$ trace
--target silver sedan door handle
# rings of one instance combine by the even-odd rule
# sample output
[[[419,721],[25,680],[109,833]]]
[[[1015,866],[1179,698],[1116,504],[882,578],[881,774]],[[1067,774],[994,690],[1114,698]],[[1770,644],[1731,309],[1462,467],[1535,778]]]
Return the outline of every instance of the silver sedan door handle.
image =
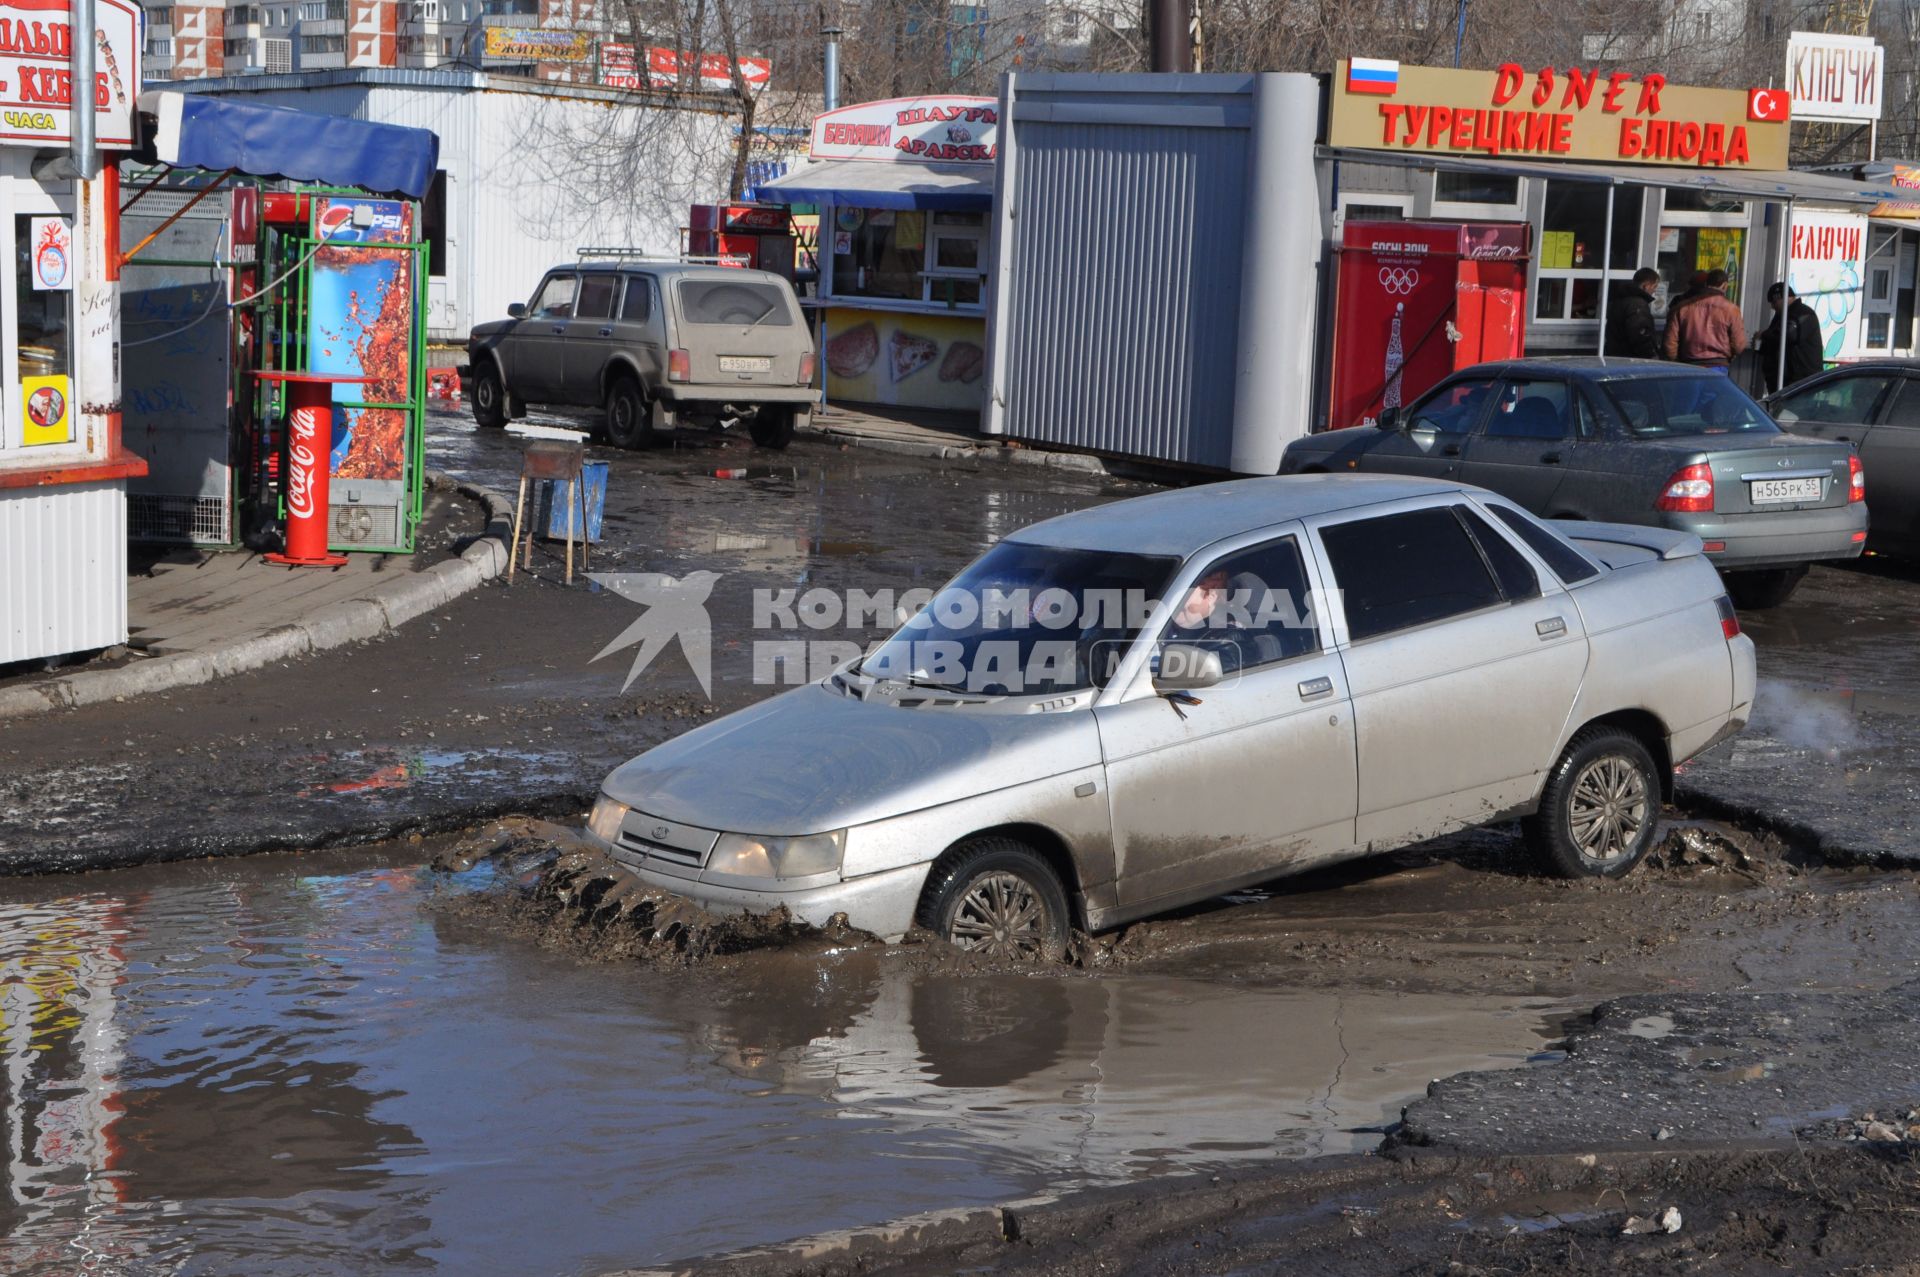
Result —
[[[1302,681],[1298,685],[1298,689],[1301,699],[1308,700],[1329,694],[1333,691],[1333,683],[1330,677],[1323,677]]]
[[[1536,632],[1539,637],[1544,640],[1558,637],[1566,633],[1567,625],[1563,617],[1553,617],[1536,623]]]

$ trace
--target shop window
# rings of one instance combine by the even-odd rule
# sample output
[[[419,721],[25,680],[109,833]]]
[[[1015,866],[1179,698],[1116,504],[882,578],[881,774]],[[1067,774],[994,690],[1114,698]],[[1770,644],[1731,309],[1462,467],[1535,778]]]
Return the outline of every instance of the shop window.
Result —
[[[35,252],[45,247],[35,243],[34,223],[40,220],[44,234],[49,221],[27,215],[16,215],[13,225],[15,248],[15,301],[17,320],[17,376],[26,407],[23,441],[30,446],[71,442],[74,416],[70,406],[72,367],[69,335],[71,291],[36,290],[32,265]]]
[[[857,209],[844,207],[833,210],[833,292],[836,296],[891,299],[937,303],[957,307],[977,307],[982,301],[982,279],[986,266],[986,229],[984,212]]]
[[[1718,269],[1727,272],[1726,295],[1733,300],[1739,302],[1747,244],[1747,229],[1742,227],[1663,226],[1660,232],[1656,267],[1662,277],[1655,299],[1655,310],[1663,315],[1669,304],[1687,292],[1694,274]]]
[[[1435,202],[1487,205],[1513,205],[1519,203],[1519,178],[1463,172],[1442,171],[1436,174],[1434,198]]]
[[[1606,280],[1630,280],[1638,261],[1644,199],[1643,188],[1615,188],[1611,229],[1607,225],[1607,191],[1593,184],[1550,180],[1547,184],[1537,259],[1534,317],[1539,320],[1597,321]],[[1611,274],[1604,277],[1601,270],[1611,238]]]
[[[1722,214],[1743,214],[1747,209],[1744,201],[1707,191],[1686,188],[1666,190],[1664,194],[1664,207],[1667,212]]]

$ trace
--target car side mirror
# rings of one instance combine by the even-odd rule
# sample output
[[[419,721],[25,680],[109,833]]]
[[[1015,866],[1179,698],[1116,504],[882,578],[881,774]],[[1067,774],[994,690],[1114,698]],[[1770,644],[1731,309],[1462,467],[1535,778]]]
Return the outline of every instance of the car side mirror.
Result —
[[[1152,680],[1156,691],[1180,691],[1205,689],[1217,685],[1225,678],[1219,652],[1182,644],[1168,644],[1160,649],[1159,667]]]
[[[524,318],[527,314],[527,307],[525,303],[519,302],[514,302],[509,304],[507,311],[509,317],[517,319]]]
[[[1383,408],[1376,421],[1377,427],[1384,431],[1394,431],[1401,428],[1401,409],[1397,406]]]

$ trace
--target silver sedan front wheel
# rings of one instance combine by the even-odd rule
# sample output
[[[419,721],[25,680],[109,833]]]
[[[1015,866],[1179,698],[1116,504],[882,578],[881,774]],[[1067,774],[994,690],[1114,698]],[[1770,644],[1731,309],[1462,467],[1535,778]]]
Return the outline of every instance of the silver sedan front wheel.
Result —
[[[1069,921],[1066,893],[1055,872],[1037,852],[1016,838],[989,835],[963,841],[940,858],[931,872],[917,916],[922,927],[962,950],[1014,961],[1054,961],[1065,953]]]

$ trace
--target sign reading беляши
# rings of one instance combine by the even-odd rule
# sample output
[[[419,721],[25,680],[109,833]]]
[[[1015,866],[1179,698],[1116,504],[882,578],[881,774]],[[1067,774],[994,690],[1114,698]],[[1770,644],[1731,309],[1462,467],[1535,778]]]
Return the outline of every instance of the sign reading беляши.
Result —
[[[1331,146],[1406,152],[1775,170],[1787,169],[1790,99],[1784,89],[1727,90],[1671,85],[1660,75],[1605,74],[1580,68],[1527,70],[1511,62],[1491,71],[1430,68],[1357,58],[1353,67],[1342,61],[1334,78],[1328,137]]]

